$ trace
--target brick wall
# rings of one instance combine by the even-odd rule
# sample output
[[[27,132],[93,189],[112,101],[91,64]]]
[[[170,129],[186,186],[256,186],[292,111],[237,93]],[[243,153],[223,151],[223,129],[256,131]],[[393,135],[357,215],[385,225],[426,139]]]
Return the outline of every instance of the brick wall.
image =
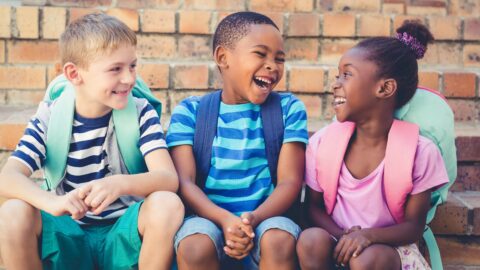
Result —
[[[103,12],[116,16],[138,33],[139,72],[162,101],[167,115],[182,98],[192,94],[199,94],[221,86],[219,75],[211,58],[211,36],[217,23],[225,16],[233,11],[248,10],[259,11],[271,17],[281,29],[284,37],[287,54],[286,72],[278,88],[293,91],[303,100],[312,119],[328,119],[332,117],[330,83],[336,72],[336,65],[342,53],[364,37],[379,35],[391,35],[396,27],[405,19],[416,18],[423,20],[430,28],[437,40],[429,49],[424,59],[420,61],[420,80],[422,85],[437,89],[447,96],[458,121],[480,121],[479,79],[480,69],[480,0],[474,0],[146,0],[1,0],[0,5],[0,106],[13,105],[34,106],[43,96],[43,91],[50,80],[59,72],[57,39],[68,23],[78,17],[91,12]]]

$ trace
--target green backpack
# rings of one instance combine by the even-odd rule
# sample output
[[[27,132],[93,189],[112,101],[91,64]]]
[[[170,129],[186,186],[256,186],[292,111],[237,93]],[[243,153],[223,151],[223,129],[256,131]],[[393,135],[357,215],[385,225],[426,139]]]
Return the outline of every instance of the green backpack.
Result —
[[[75,108],[75,92],[72,84],[68,81],[64,75],[58,75],[48,86],[44,97],[44,101],[51,101],[56,100],[56,104],[52,108],[46,138],[46,157],[44,165],[45,179],[46,180],[42,187],[47,190],[54,190],[65,176],[66,164],[72,132],[72,127]],[[140,98],[145,98],[154,108],[161,117],[162,104],[151,92],[149,88],[141,78],[137,76],[135,84],[129,97],[127,107],[121,110],[113,110],[112,115],[115,128],[115,134],[123,160],[127,169],[130,174],[135,174],[146,172],[147,168],[142,154],[138,148],[138,142],[140,137],[137,108],[133,96]]]

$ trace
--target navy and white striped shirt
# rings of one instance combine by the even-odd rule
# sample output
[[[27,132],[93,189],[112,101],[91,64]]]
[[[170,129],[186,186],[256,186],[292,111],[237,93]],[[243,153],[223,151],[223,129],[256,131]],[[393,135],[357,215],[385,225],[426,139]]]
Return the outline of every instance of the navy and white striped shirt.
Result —
[[[88,182],[104,178],[106,176],[113,174],[109,166],[108,155],[106,150],[108,129],[114,127],[111,123],[111,112],[104,116],[92,119],[75,114],[73,124],[71,141],[67,159],[66,174],[63,181],[56,190],[57,194],[63,194],[81,186]],[[45,158],[45,148],[47,124],[43,119],[50,116],[50,107],[56,104],[43,102],[40,105],[36,114],[30,121],[16,149],[11,157],[21,161],[33,172],[42,168]],[[138,146],[144,157],[152,151],[166,147],[164,136],[158,115],[151,105],[144,99],[135,99],[139,116],[140,138]],[[106,208],[100,215],[96,216],[90,212],[78,222],[84,224],[90,224],[111,223],[124,213],[129,206],[136,201],[125,197],[116,201]],[[120,153],[116,155],[120,157]]]

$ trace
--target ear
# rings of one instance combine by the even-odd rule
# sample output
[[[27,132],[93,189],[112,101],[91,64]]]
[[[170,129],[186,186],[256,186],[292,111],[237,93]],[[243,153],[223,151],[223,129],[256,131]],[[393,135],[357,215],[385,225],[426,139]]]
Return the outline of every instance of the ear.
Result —
[[[377,97],[385,99],[389,98],[395,95],[395,94],[397,90],[397,83],[395,79],[383,79],[381,83],[379,88],[376,93],[377,95]]]
[[[228,68],[227,57],[227,50],[225,47],[221,46],[217,46],[215,49],[214,54],[214,59],[217,65],[220,69],[220,70]]]
[[[72,84],[77,85],[81,83],[82,81],[81,77],[79,73],[79,67],[75,65],[75,64],[71,62],[67,62],[63,67],[63,73],[65,76]]]

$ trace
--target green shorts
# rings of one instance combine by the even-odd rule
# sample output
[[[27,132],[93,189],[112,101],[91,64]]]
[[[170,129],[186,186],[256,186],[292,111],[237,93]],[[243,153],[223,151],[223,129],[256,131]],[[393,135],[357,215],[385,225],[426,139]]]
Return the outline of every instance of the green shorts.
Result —
[[[126,211],[114,224],[106,225],[93,225],[81,226],[74,221],[70,216],[65,216],[55,217],[45,212],[41,211],[42,221],[42,233],[39,245],[43,269],[90,269],[138,269],[138,262],[141,245],[141,241],[138,229],[138,218],[139,210],[143,201],[131,205]]]

